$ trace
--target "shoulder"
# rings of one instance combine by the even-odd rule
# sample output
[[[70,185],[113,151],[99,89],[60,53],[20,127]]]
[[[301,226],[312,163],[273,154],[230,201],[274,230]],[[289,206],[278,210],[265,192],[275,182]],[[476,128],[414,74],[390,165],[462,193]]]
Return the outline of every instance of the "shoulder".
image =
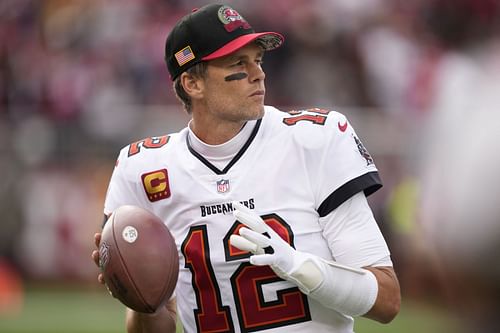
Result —
[[[266,111],[263,124],[267,130],[272,129],[271,136],[278,136],[283,135],[296,142],[297,144],[318,143],[322,142],[324,144],[332,140],[337,136],[343,136],[352,130],[346,116],[336,111],[318,108],[313,108],[298,110],[282,111],[272,107],[266,107]]]
[[[280,123],[283,128],[298,128],[302,127],[311,128],[328,128],[337,127],[341,132],[345,131],[345,124],[347,120],[345,116],[339,112],[332,110],[317,108],[313,108],[283,111],[271,106],[265,106],[266,116],[276,123]]]
[[[167,134],[164,135],[147,137],[133,142],[123,147],[120,151],[117,163],[121,168],[130,167],[139,167],[142,165],[148,165],[155,164],[157,161],[167,159],[169,155],[175,154],[174,151],[185,141],[182,139],[185,135],[185,129],[177,133]]]

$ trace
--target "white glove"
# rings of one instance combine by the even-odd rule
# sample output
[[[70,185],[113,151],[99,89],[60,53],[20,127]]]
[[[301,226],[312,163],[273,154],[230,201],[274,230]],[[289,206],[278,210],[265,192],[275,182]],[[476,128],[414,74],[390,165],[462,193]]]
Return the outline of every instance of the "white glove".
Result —
[[[378,284],[374,275],[369,270],[350,267],[334,262],[327,261],[317,256],[296,250],[284,240],[256,214],[238,202],[233,202],[233,214],[237,220],[250,228],[243,227],[239,229],[239,235],[231,235],[230,240],[231,245],[241,250],[253,253],[250,257],[251,264],[259,266],[268,265],[281,278],[295,283],[302,292],[317,300],[326,307],[351,316],[358,316],[366,313],[374,305],[378,291]],[[266,247],[271,247],[274,253],[264,253]]]
[[[233,202],[233,214],[237,220],[250,228],[243,227],[239,230],[240,235],[232,235],[230,238],[230,244],[244,251],[248,251],[254,254],[250,258],[250,262],[254,265],[260,266],[269,265],[276,274],[283,279],[295,282],[302,289],[310,290],[315,288],[320,283],[322,279],[321,275],[313,276],[305,281],[298,281],[292,275],[298,271],[308,261],[315,259],[319,259],[318,257],[307,253],[298,251],[293,248],[270,227],[266,224],[262,218],[243,205],[237,202]],[[271,246],[273,253],[265,253],[264,249]],[[264,233],[270,236],[264,235]]]

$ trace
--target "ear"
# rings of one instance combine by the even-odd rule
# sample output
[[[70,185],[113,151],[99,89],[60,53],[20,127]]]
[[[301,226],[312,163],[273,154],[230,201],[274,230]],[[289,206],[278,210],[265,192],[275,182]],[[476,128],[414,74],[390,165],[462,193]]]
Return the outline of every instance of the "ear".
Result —
[[[181,82],[182,85],[186,93],[193,99],[199,99],[203,97],[204,85],[204,83],[202,79],[192,75],[185,72],[183,73],[182,73],[180,78]]]

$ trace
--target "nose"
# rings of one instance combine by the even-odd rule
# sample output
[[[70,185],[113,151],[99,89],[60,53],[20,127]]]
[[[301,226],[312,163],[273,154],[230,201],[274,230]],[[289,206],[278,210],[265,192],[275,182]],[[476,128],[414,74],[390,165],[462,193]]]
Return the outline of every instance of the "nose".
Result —
[[[253,62],[250,66],[249,71],[249,79],[251,82],[258,81],[263,81],[265,78],[265,73],[262,68],[260,64],[254,63]]]

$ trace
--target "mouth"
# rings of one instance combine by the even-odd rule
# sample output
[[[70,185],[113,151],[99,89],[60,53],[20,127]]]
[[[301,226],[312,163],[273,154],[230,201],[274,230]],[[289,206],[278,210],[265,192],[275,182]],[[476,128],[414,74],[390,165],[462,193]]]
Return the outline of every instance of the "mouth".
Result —
[[[263,96],[265,95],[265,91],[263,90],[258,90],[256,91],[250,95],[250,97],[257,96]]]

